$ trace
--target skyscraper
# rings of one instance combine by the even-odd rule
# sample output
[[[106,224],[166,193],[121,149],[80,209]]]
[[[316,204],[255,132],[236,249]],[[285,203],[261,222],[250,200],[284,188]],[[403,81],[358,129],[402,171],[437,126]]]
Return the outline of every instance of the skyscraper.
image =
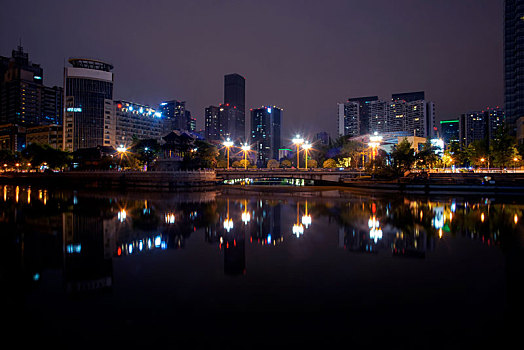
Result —
[[[505,111],[509,129],[512,134],[516,134],[516,122],[518,118],[524,116],[524,61],[523,57],[524,47],[524,0],[505,0],[504,5],[504,63],[505,99]]]
[[[281,146],[281,127],[283,110],[274,106],[267,106],[260,108],[251,110],[251,143],[254,147],[257,155],[257,166],[261,167],[267,164],[268,160],[273,159],[278,160],[279,154],[279,150]]]
[[[221,136],[220,131],[220,112],[219,107],[215,106],[210,106],[205,108],[205,139],[209,141],[219,141]]]
[[[186,102],[184,101],[171,100],[171,101],[162,102],[159,107],[159,111],[164,119],[164,129],[163,133],[166,134],[174,130],[185,131],[195,131],[192,128],[192,123],[191,112],[186,109]]]
[[[363,135],[369,133],[370,103],[378,100],[378,96],[369,96],[367,97],[363,97],[349,98],[347,102],[354,102],[358,103],[359,107],[359,135]]]
[[[236,73],[225,75],[224,80],[224,105],[239,110],[235,112],[236,116],[236,120],[234,124],[234,130],[228,130],[228,133],[234,135],[238,138],[245,140],[245,78]]]
[[[68,60],[72,67],[65,67],[64,77],[65,81],[65,89],[64,138],[64,150],[75,151],[79,149],[101,146],[110,144],[110,135],[109,129],[113,128],[111,115],[113,108],[113,80],[112,65],[98,60],[79,58],[72,58]]]
[[[43,85],[43,70],[39,64],[32,63],[29,59],[28,53],[24,52],[20,45],[17,50],[13,50],[11,57],[0,57],[0,124],[10,123],[31,126],[49,124],[61,124],[62,120],[62,106],[63,90],[59,87],[48,87]]]
[[[338,103],[338,132],[339,136],[348,136],[352,137],[360,135],[361,128],[360,127],[360,106],[358,102],[348,102],[344,103]]]
[[[460,127],[459,119],[455,119],[451,120],[444,120],[440,121],[440,135],[445,143],[449,144],[453,142],[460,142],[460,130],[459,125]]]

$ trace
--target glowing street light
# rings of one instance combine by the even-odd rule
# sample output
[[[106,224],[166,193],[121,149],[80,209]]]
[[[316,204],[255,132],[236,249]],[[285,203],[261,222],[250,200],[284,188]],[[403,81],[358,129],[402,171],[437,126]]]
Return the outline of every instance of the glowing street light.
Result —
[[[296,135],[296,137],[292,139],[293,144],[295,144],[297,148],[297,169],[299,169],[299,159],[300,145],[304,143],[304,139],[302,138],[298,135]]]
[[[303,150],[304,148],[305,154],[305,169],[309,168],[307,166],[308,154],[308,150],[311,149],[312,145],[308,142],[304,143],[302,146]]]
[[[250,150],[250,146],[246,144],[245,144],[241,146],[241,148],[244,153],[244,160],[245,160],[244,164],[244,168],[247,169],[247,154]]]
[[[514,164],[514,172],[516,172],[516,164],[518,160],[518,158],[516,157],[513,158]]]
[[[127,148],[123,145],[121,144],[120,146],[116,148],[117,151],[120,155],[120,161],[122,161],[123,155],[127,152]]]
[[[382,141],[383,137],[376,134],[372,136],[370,136],[370,141],[368,144],[372,151],[372,155],[373,167],[375,166],[374,162],[377,151],[377,149]]]
[[[226,147],[227,151],[227,169],[229,169],[229,152],[230,148],[234,145],[234,142],[229,139],[231,138],[227,138],[227,140],[223,142],[223,145]]]

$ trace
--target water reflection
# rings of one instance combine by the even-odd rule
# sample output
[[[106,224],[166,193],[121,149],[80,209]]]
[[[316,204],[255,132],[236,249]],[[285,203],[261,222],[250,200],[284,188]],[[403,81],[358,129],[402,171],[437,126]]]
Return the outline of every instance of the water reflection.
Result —
[[[504,250],[509,245],[519,240],[523,204],[482,198],[473,200],[454,198],[433,199],[387,198],[375,198],[340,193],[337,197],[328,199],[314,199],[310,197],[282,197],[259,194],[245,195],[222,195],[216,192],[190,194],[186,197],[174,196],[166,198],[147,194],[131,196],[55,191],[18,186],[3,186],[3,200],[0,204],[0,227],[6,244],[3,269],[16,264],[16,275],[23,275],[29,285],[41,282],[45,270],[62,269],[65,290],[70,293],[111,289],[113,284],[113,260],[174,250],[185,249],[189,241],[200,240],[214,247],[215,254],[223,254],[223,272],[227,275],[243,275],[247,273],[251,246],[279,248],[283,243],[288,249],[303,240],[309,240],[322,235],[336,234],[339,248],[350,252],[423,259],[436,250],[440,241],[462,237],[479,241],[486,246]],[[10,267],[11,272],[3,275],[14,276]]]

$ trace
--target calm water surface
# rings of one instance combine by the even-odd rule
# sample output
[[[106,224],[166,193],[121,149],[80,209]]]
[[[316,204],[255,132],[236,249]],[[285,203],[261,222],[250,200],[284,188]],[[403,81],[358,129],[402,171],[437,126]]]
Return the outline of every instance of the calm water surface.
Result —
[[[338,191],[270,193],[229,189],[192,193],[59,191],[43,188],[1,185],[0,192],[1,276],[3,316],[11,322],[2,332],[25,342],[63,344],[130,344],[134,343],[243,348],[341,344],[345,346],[404,348],[468,348],[482,344],[501,349],[523,330],[524,266],[524,201],[513,198],[447,197],[440,198],[366,195]]]

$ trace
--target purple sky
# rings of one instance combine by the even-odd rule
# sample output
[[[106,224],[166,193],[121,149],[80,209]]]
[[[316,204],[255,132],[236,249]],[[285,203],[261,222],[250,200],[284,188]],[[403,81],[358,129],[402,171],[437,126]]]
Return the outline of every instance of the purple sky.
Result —
[[[88,1],[24,1],[3,2],[0,14],[0,55],[9,56],[20,39],[31,60],[42,65],[46,85],[62,85],[63,66],[69,57],[86,56],[111,62],[115,67],[114,97],[155,106],[163,100],[174,99],[184,100],[197,120],[197,128],[203,128],[204,107],[223,102],[223,75],[235,72],[246,77],[246,109],[273,104],[284,108],[283,135],[284,139],[298,131],[311,134],[323,130],[336,134],[336,103],[351,97],[374,95],[388,99],[392,93],[425,90],[426,98],[436,102],[438,120],[454,117],[463,112],[503,104],[503,0],[428,0],[262,1],[190,1],[138,1],[134,0]]]

